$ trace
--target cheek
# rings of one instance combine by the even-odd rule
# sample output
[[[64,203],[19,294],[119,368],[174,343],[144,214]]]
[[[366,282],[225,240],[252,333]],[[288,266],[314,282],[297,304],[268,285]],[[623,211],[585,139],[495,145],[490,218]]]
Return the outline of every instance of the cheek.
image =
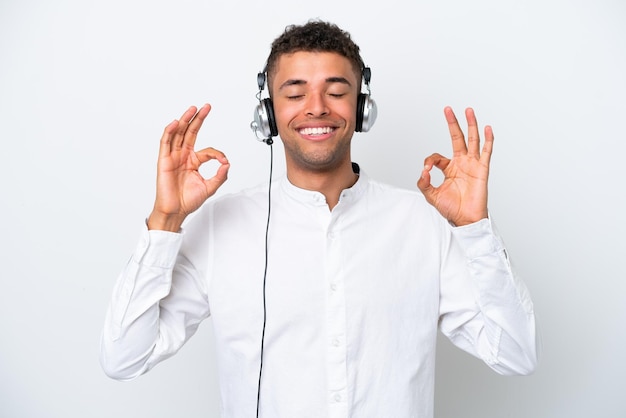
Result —
[[[356,100],[355,103],[341,103],[336,109],[337,114],[339,114],[346,120],[354,122],[356,118]]]
[[[298,107],[292,104],[290,105],[286,105],[279,103],[274,102],[273,109],[275,118],[277,125],[287,125],[300,114]]]
[[[349,122],[355,123],[356,119],[357,97],[358,96],[350,94],[350,97],[344,100],[340,100],[334,101],[329,102],[329,107],[335,115],[342,118]]]

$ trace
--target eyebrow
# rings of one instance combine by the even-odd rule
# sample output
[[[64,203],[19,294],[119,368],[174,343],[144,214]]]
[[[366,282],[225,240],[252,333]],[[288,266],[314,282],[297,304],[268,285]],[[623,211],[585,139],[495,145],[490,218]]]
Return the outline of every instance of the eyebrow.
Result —
[[[279,90],[289,86],[299,85],[303,85],[307,84],[307,81],[300,79],[289,79],[284,82],[279,88]],[[338,83],[345,84],[351,87],[351,83],[344,77],[336,76],[334,77],[330,77],[326,78],[325,82],[330,84],[331,83]]]

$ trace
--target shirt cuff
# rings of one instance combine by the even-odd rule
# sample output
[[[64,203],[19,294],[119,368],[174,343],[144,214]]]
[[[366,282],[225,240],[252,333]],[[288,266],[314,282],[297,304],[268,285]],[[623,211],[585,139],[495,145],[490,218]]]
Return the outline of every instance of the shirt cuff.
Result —
[[[183,230],[177,233],[173,232],[158,230],[150,230],[144,225],[139,242],[134,255],[134,258],[137,263],[143,265],[168,269],[173,268],[182,243]]]
[[[459,227],[452,227],[452,233],[454,237],[465,251],[467,256],[471,259],[498,252],[505,248],[501,239],[497,234],[490,218],[485,218],[477,222]]]

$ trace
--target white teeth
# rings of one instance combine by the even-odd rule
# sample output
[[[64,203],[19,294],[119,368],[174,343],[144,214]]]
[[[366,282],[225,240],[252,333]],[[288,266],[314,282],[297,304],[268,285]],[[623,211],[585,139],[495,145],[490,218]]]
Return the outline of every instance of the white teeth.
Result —
[[[333,128],[329,127],[316,127],[312,128],[304,128],[300,130],[300,133],[304,135],[319,135],[326,134],[332,132]]]

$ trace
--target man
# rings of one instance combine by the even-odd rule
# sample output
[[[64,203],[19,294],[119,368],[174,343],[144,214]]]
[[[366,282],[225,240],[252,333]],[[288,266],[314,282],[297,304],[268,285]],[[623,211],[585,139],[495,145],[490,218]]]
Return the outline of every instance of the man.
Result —
[[[226,179],[230,164],[222,152],[209,148],[194,152],[195,138],[211,107],[191,108],[165,128],[160,146],[155,204],[137,249],[117,282],[103,332],[101,362],[107,374],[121,380],[135,378],[174,353],[192,336],[202,319],[212,316],[217,348],[223,417],[252,417],[256,412],[262,417],[433,417],[436,336],[438,328],[456,345],[482,359],[501,374],[528,374],[536,365],[533,306],[523,283],[512,274],[506,251],[491,225],[487,208],[487,183],[493,139],[492,129],[486,126],[482,150],[474,111],[467,109],[468,143],[450,107],[444,110],[452,139],[453,159],[434,154],[426,158],[417,191],[402,190],[373,181],[351,159],[351,140],[357,124],[357,107],[364,67],[357,47],[346,32],[331,24],[317,21],[290,27],[274,41],[266,69],[276,128],[284,144],[287,173],[271,190],[271,214],[266,237],[268,205],[267,185],[209,200]],[[214,176],[204,180],[197,168],[210,159],[221,163]],[[431,168],[442,169],[446,178],[438,188],[430,184]]]

